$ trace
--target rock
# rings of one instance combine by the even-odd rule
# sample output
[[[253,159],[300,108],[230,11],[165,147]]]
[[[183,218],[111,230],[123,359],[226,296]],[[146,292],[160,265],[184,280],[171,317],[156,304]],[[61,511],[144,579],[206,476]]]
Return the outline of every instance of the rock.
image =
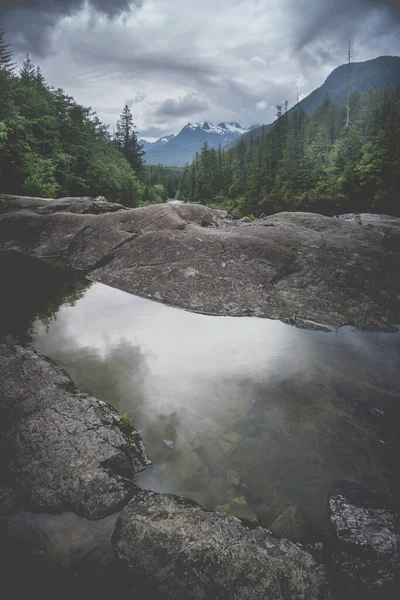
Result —
[[[207,489],[209,500],[208,507],[213,508],[217,506],[226,504],[230,502],[234,498],[237,493],[231,484],[223,477],[213,477],[208,479],[207,485]]]
[[[108,202],[104,197],[100,196],[95,199],[88,197],[68,197],[57,199],[48,199],[24,197],[0,194],[0,213],[21,209],[29,210],[33,210],[38,214],[51,214],[57,212],[66,212],[80,214],[96,214],[108,213],[128,209],[120,204]]]
[[[389,510],[380,508],[365,508],[353,504],[345,494],[335,493],[329,498],[330,519],[333,525],[336,537],[336,543],[334,553],[334,564],[340,573],[340,577],[344,577],[346,587],[364,593],[376,590],[379,598],[390,590],[395,589],[398,584],[400,573],[400,534],[398,516]]]
[[[240,483],[240,478],[237,472],[232,470],[228,470],[227,473],[227,480],[233,485],[239,485]]]
[[[163,442],[168,448],[173,449],[175,445],[175,442],[171,440],[163,440]]]
[[[207,512],[193,502],[171,495],[142,491],[134,497],[123,510],[118,520],[113,541],[118,557],[129,566],[130,592],[126,597],[136,597],[140,592],[149,597],[162,593],[162,597],[177,600],[231,598],[237,600],[320,600],[330,598],[324,569],[315,563],[312,556],[290,542],[276,539],[266,530],[261,528],[247,529],[236,519],[219,512]]]
[[[228,515],[235,516],[239,518],[252,523],[257,524],[257,517],[253,510],[250,507],[245,496],[240,497],[236,498],[229,503],[221,506],[216,507],[216,511],[222,511],[228,514]]]
[[[2,197],[0,213],[1,250],[14,249],[43,258],[56,257],[72,268],[83,270],[92,279],[132,293],[198,312],[223,315],[269,317],[302,327],[320,329],[322,323],[337,326],[350,324],[365,330],[393,331],[400,318],[398,299],[400,284],[398,264],[400,249],[400,218],[364,214],[361,220],[328,217],[311,213],[282,213],[260,219],[250,224],[224,224],[225,212],[194,204],[163,204],[142,208],[95,214],[76,214],[87,212],[101,212],[107,208],[104,202],[90,199],[73,199],[49,200]]]
[[[290,506],[271,524],[270,529],[273,533],[279,537],[283,537],[295,542],[304,540],[306,533],[306,525],[302,514],[296,507]]]
[[[105,403],[78,391],[66,373],[52,361],[31,350],[15,346],[0,344],[0,426],[3,442],[0,460],[0,473],[2,482],[9,488],[5,494],[8,504],[15,494],[14,503],[20,510],[58,512],[69,510],[81,516],[98,519],[117,511],[130,497],[134,488],[133,473],[143,470],[150,462],[139,434],[132,428],[123,433],[118,425],[118,413]]]

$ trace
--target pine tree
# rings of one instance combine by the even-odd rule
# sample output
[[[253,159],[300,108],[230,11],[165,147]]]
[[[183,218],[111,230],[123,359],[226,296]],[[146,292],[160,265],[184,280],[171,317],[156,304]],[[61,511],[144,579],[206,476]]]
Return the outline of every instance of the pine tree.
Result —
[[[45,86],[45,79],[43,75],[39,66],[36,68],[35,75],[35,83],[41,86]]]
[[[4,32],[0,28],[0,72],[4,72],[11,73],[15,67],[15,63],[13,61],[13,57],[11,47],[9,44],[7,44],[4,38]]]
[[[144,165],[144,161],[143,157],[145,153],[141,144],[139,143],[137,131],[133,122],[133,117],[129,108],[126,104],[116,126],[116,130],[114,138],[116,144],[119,147],[134,170],[139,174],[143,172]]]
[[[27,54],[22,67],[20,70],[20,76],[22,81],[27,84],[31,85],[35,82],[36,78],[36,71],[34,66],[30,58],[29,54]]]

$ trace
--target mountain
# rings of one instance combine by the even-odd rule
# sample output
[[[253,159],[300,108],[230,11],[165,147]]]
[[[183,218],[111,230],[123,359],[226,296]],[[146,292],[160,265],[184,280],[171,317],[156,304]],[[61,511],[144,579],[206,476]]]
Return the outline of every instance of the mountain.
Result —
[[[155,142],[149,142],[143,139],[139,140],[142,145],[144,150],[147,152],[148,149],[156,149],[163,148],[164,145],[168,143],[173,139],[175,138],[175,134],[171,134],[161,138]]]
[[[350,67],[351,87],[352,92],[356,91],[363,93],[370,89],[377,90],[382,90],[386,87],[395,87],[400,84],[400,57],[394,56],[382,56],[377,58],[363,62],[356,63],[352,63]],[[347,94],[348,78],[348,65],[341,65],[332,72],[321,86],[289,110],[289,113],[300,108],[304,110],[310,117],[322,103],[326,94],[328,94],[333,102],[338,105],[342,104],[345,99]],[[253,136],[257,137],[261,136],[262,126],[245,134],[243,140],[249,140]],[[271,129],[273,123],[265,126],[265,130]],[[237,144],[235,139],[228,147],[232,147]]]
[[[182,166],[191,162],[196,153],[200,151],[204,143],[207,142],[209,146],[214,148],[223,147],[237,139],[259,125],[252,126],[252,128],[242,128],[238,123],[232,122],[228,123],[222,122],[216,125],[209,122],[201,123],[188,123],[176,136],[172,135],[166,136],[152,143],[141,140],[146,153],[145,160],[148,165]]]

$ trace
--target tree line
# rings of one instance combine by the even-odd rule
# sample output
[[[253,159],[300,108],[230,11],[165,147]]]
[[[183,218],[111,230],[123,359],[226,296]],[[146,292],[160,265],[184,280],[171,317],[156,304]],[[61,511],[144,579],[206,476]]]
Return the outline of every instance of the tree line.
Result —
[[[302,109],[288,111],[288,104],[277,107],[277,120],[271,130],[263,129],[260,137],[247,141],[241,140],[234,148],[227,151],[212,149],[206,144],[185,169],[181,185],[186,200],[225,208],[238,215],[269,214],[286,210],[298,210],[320,212],[327,214],[368,211],[400,215],[400,85],[397,89],[387,88],[382,91],[369,91],[364,94],[354,93],[350,101],[350,125],[346,126],[347,105],[337,106],[327,97],[310,119]]]
[[[91,108],[82,106],[60,88],[56,89],[47,85],[39,66],[34,66],[28,54],[17,75],[11,47],[5,40],[4,32],[0,31],[0,191],[4,193],[30,195],[44,197],[79,196],[104,196],[111,201],[120,202],[128,206],[134,206],[163,201],[165,196],[164,188],[148,174],[144,159],[144,153],[128,106],[124,107],[113,136]]]

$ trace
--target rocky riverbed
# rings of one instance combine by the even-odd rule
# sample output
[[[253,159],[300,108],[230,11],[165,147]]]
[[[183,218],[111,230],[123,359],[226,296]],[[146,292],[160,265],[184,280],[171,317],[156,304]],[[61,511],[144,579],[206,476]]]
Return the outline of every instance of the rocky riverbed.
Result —
[[[302,546],[280,538],[284,529],[277,524],[273,533],[219,512],[206,511],[193,502],[173,495],[140,490],[135,483],[135,474],[151,464],[138,431],[122,422],[118,413],[106,403],[76,389],[66,372],[49,359],[9,336],[0,346],[0,399],[2,451],[0,461],[0,546],[5,558],[6,581],[20,597],[33,589],[43,596],[108,598],[115,594],[160,598],[310,600],[334,597],[397,598],[399,589],[399,517],[378,499],[366,505],[352,490],[338,489],[329,499],[333,538],[327,543]],[[366,215],[332,218],[302,213],[283,213],[251,223],[233,223],[224,212],[197,205],[162,205],[129,210],[96,198],[49,200],[0,196],[0,252],[12,251],[64,265],[117,288],[195,311],[217,314],[266,316],[287,321],[302,327],[321,327],[313,322],[335,325],[350,323],[364,330],[394,331],[400,321],[398,301],[399,289],[398,254],[400,250],[399,218]],[[16,581],[11,574],[17,567],[25,575]],[[326,572],[335,578],[332,585]]]

